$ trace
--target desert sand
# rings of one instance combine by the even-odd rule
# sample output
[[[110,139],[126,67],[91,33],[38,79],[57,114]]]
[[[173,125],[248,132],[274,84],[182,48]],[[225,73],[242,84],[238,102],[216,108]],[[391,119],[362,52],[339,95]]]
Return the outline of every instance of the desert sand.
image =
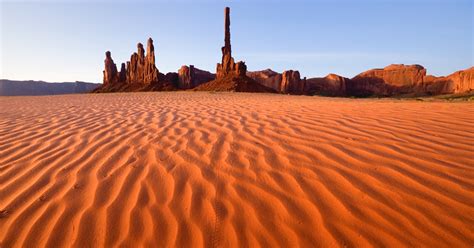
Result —
[[[0,97],[0,247],[101,247],[202,247],[402,247],[472,247],[474,240],[474,103],[426,102],[386,99],[351,99],[263,94],[191,92],[165,93],[156,92],[29,97]]]

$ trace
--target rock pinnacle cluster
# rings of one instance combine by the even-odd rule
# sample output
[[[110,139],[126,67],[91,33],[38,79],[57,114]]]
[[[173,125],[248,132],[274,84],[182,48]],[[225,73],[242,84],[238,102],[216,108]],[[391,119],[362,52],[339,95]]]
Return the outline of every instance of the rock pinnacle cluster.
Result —
[[[184,65],[176,72],[171,72],[166,74],[160,73],[155,64],[155,49],[152,38],[148,38],[146,51],[141,43],[137,43],[137,51],[131,55],[130,61],[122,63],[119,72],[111,56],[111,51],[107,51],[105,55],[102,85],[93,92],[159,91],[179,90],[216,91],[259,92],[269,92],[298,95],[353,96],[361,97],[376,96],[380,97],[399,96],[416,96],[464,93],[474,91],[474,67],[456,72],[448,76],[442,77],[427,75],[427,71],[422,65],[415,65],[393,64],[381,69],[373,69],[359,74],[352,78],[347,78],[334,74],[329,74],[325,77],[301,78],[300,72],[296,70],[287,70],[279,73],[269,69],[258,71],[248,72],[246,64],[242,61],[236,62],[232,56],[230,7],[226,7],[224,11],[224,45],[221,49],[222,53],[221,63],[217,63],[215,74],[199,69],[192,65]]]

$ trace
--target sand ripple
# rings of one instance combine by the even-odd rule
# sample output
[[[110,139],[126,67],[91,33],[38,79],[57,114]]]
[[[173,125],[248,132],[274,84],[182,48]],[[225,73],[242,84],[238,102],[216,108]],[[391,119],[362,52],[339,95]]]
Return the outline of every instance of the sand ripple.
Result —
[[[136,93],[39,97],[0,97],[0,247],[59,247],[64,246],[87,247],[91,246],[210,247],[332,247],[337,246],[360,247],[420,247],[471,247],[474,243],[474,103],[432,103],[386,100],[359,100],[255,94],[201,93]]]

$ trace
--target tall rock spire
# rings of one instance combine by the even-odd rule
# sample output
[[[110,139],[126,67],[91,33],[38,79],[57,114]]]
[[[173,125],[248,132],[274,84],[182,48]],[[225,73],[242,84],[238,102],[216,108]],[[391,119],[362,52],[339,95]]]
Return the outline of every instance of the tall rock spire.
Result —
[[[225,23],[224,21],[225,27],[225,45],[223,49],[223,53],[224,51],[224,50],[230,54],[231,56],[231,50],[230,31],[230,9],[231,8],[227,7],[225,9]]]
[[[127,62],[127,79],[128,83],[133,84],[137,83],[142,84],[150,84],[156,82],[158,82],[159,72],[155,64],[155,53],[154,49],[153,40],[149,37],[147,44],[146,54],[142,43],[137,43],[137,52],[132,54],[131,58],[129,62]]]
[[[245,63],[241,61],[236,63],[233,58],[231,52],[230,17],[230,8],[226,6],[224,13],[224,45],[222,48],[222,62],[217,64],[215,80],[210,81],[196,87],[195,90],[210,91],[226,91],[249,92],[273,92],[274,90],[259,84],[254,80],[246,76],[247,70]],[[185,76],[186,71],[183,69],[181,73],[183,82],[186,78]]]
[[[144,73],[144,82],[147,84],[158,81],[159,72],[155,65],[155,54],[154,50],[153,39],[149,38],[147,42],[147,50],[145,59],[145,63],[144,68],[145,66]]]
[[[231,51],[230,18],[230,8],[226,7],[224,12],[225,16],[224,18],[225,34],[225,40],[224,38],[225,43],[222,49],[222,62],[217,65],[216,78],[222,78],[228,75],[245,76],[246,72],[246,66],[244,62],[235,63],[234,59],[232,56]]]
[[[109,51],[105,52],[106,58],[104,61],[105,68],[103,72],[103,85],[111,85],[118,82],[118,73],[116,65],[113,60],[111,56],[111,52]]]

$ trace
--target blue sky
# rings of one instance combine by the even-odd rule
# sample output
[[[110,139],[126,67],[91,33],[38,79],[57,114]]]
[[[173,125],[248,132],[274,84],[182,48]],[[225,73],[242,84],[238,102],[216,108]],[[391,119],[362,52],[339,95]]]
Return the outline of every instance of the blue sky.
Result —
[[[303,76],[316,77],[334,73],[349,77],[372,68],[380,68],[392,63],[421,64],[427,68],[429,74],[444,75],[473,66],[473,34],[474,20],[473,0],[388,0],[278,1],[253,1],[247,0],[229,1],[18,1],[1,1],[0,78],[26,80],[101,82],[105,50],[110,50],[117,65],[129,59],[138,42],[146,43],[148,36],[155,40],[157,68],[162,72],[177,71],[182,64],[193,64],[197,67],[214,72],[221,55],[220,48],[223,44],[223,7],[231,6],[231,24],[233,55],[236,60],[245,60],[249,70],[273,69],[280,72],[288,69],[298,69]]]

